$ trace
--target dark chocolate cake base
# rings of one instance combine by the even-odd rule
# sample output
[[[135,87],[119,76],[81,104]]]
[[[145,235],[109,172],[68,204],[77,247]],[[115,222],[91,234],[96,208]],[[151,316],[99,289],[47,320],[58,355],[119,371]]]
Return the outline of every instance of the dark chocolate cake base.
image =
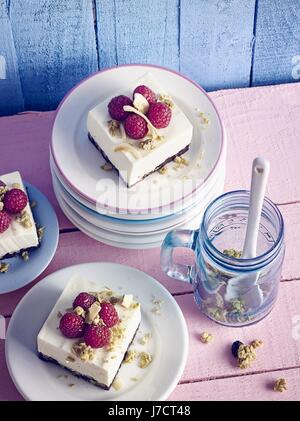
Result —
[[[124,354],[122,361],[118,369],[114,378],[109,386],[105,385],[106,384],[99,383],[94,379],[88,376],[83,375],[63,365],[62,365],[57,361],[51,357],[45,355],[40,352],[38,352],[38,357],[42,360],[46,362],[50,362],[55,364],[63,368],[67,371],[73,375],[86,381],[96,386],[105,390],[109,390],[110,389],[113,382],[118,374],[121,367],[123,361],[125,357],[126,353],[134,340],[136,336],[139,326],[138,326],[136,331],[127,349]]]
[[[164,161],[163,163],[158,166],[152,171],[144,175],[142,179],[139,181],[141,181],[148,176],[162,168],[167,164],[172,161],[178,156],[180,156],[187,152],[189,148],[189,145],[188,145],[176,154],[171,156]],[[97,149],[101,153],[103,157],[113,168],[119,175],[119,170],[114,166],[105,153],[99,146],[90,134],[91,133],[88,133],[88,137],[91,142]],[[139,182],[136,183],[130,186],[127,184],[128,188],[132,187]]]

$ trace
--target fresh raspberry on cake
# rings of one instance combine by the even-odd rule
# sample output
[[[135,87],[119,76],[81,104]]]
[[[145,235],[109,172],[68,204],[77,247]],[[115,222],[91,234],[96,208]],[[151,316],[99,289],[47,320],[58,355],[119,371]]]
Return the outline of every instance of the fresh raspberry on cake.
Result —
[[[11,223],[11,217],[8,213],[4,211],[0,211],[0,234],[6,231],[9,227]]]
[[[78,338],[83,336],[84,332],[85,323],[83,318],[74,313],[68,312],[70,313],[65,313],[60,320],[60,322],[59,327],[61,332],[65,337],[70,338]]]
[[[5,193],[3,201],[4,207],[5,210],[10,213],[15,214],[21,212],[26,206],[28,202],[28,200],[27,196],[21,189],[13,188]]]
[[[138,93],[144,96],[150,105],[151,104],[156,102],[156,96],[154,92],[148,87],[145,85],[138,85],[140,86],[136,87],[133,94]]]
[[[108,302],[105,302],[101,303],[101,308],[99,314],[100,317],[106,326],[111,327],[112,327],[118,323],[119,319],[118,314],[113,304],[112,304]]]
[[[129,114],[130,113],[126,111],[122,108],[126,105],[132,106],[132,100],[128,97],[124,95],[120,95],[115,97],[109,102],[108,106],[108,110],[110,115],[112,119],[119,121],[124,121]]]
[[[105,346],[109,344],[110,338],[111,333],[109,328],[107,326],[95,325],[87,325],[84,332],[84,338],[86,345],[90,346],[93,348],[100,348]]]
[[[171,108],[164,103],[160,102],[158,102],[150,105],[147,115],[148,118],[153,125],[155,127],[158,129],[165,128],[169,125],[172,115],[172,113]]]
[[[128,136],[133,139],[141,139],[145,137],[147,135],[148,131],[148,127],[147,123],[144,118],[136,114],[132,113],[126,119],[124,125],[125,131],[127,135]]]
[[[83,308],[85,310],[89,309],[92,304],[96,301],[96,298],[92,295],[86,292],[81,292],[75,299],[73,303],[73,309],[74,309],[79,306]]]

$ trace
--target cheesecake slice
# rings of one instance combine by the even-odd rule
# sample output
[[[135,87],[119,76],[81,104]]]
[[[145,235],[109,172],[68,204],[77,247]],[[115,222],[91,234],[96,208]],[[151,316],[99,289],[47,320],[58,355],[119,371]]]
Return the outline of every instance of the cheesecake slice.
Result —
[[[37,338],[37,347],[39,357],[44,360],[56,363],[78,376],[106,390],[110,388],[119,370],[125,355],[137,332],[141,319],[141,313],[140,304],[133,299],[132,295],[122,296],[104,287],[100,287],[92,282],[77,277],[70,280],[52,310],[40,331]]]
[[[32,213],[26,190],[19,172],[13,172],[11,173],[0,176],[0,210],[2,222],[0,233],[0,259],[12,256],[17,253],[25,251],[38,246],[39,242],[36,226]],[[16,213],[12,207],[16,201],[15,196],[10,202],[6,200],[13,189],[18,197],[18,190],[21,195],[21,199],[18,199],[17,206],[21,206]],[[22,208],[22,203],[27,206]],[[5,206],[6,201],[7,201],[7,205]]]
[[[150,174],[160,169],[175,158],[188,150],[193,134],[193,127],[189,120],[173,98],[169,97],[165,91],[154,78],[152,74],[148,73],[141,78],[129,83],[123,91],[116,92],[88,112],[87,125],[89,138],[106,160],[118,171],[120,176],[130,188]],[[148,127],[144,137],[136,139],[129,136],[126,130],[126,119],[119,121],[112,119],[108,106],[111,100],[121,95],[133,100],[131,108],[127,105],[124,110],[129,114],[135,113],[144,119]],[[154,126],[149,123],[151,104],[140,94],[134,94],[135,88],[139,86],[148,87],[156,97],[155,101],[165,103],[170,109],[171,118],[166,127],[157,128],[158,124]]]

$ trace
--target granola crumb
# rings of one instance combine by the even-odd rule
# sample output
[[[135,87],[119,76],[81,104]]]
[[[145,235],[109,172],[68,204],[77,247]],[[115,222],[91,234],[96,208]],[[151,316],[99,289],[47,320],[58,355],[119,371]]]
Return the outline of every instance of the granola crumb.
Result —
[[[9,269],[10,264],[8,263],[3,263],[5,262],[1,263],[0,264],[0,273],[7,273]]]
[[[45,229],[45,227],[43,226],[37,226],[37,232],[39,244],[42,240],[44,235]]]
[[[81,306],[77,306],[74,310],[74,313],[78,315],[79,316],[85,317],[85,311]]]
[[[63,315],[60,311],[59,311],[58,310],[57,317],[58,318],[60,319]]]
[[[239,368],[244,369],[248,368],[251,364],[256,358],[256,353],[254,347],[250,345],[247,345],[241,344],[238,350],[238,364]]]
[[[281,392],[287,391],[287,384],[285,379],[283,378],[279,378],[281,379],[277,379],[274,385],[274,391]]]
[[[135,382],[139,381],[139,378],[137,377],[131,377],[130,380]]]
[[[75,362],[75,358],[73,356],[70,356],[66,357],[65,361],[67,362],[65,363]]]
[[[20,183],[12,183],[12,188],[17,189],[22,189]]]
[[[123,381],[118,377],[116,378],[115,379],[112,384],[112,387],[117,391],[119,391],[123,386]]]
[[[36,207],[37,207],[37,202],[36,201],[32,201],[31,203],[30,201],[30,208],[33,209]]]
[[[83,361],[89,361],[94,359],[95,355],[95,350],[89,346],[85,344],[85,342],[77,342],[73,344],[72,348],[72,352]]]
[[[23,227],[27,228],[31,228],[32,226],[32,222],[29,213],[25,210],[24,210],[17,216],[16,221],[19,222]]]
[[[133,361],[135,358],[137,354],[137,352],[133,350],[128,350],[125,355],[124,361],[125,363],[129,363],[133,362]]]
[[[261,340],[257,340],[257,339],[253,341],[252,340],[251,344],[254,348],[255,349],[263,345],[263,341]]]
[[[207,332],[203,332],[202,334],[201,332],[200,339],[202,343],[206,344],[212,341],[213,337],[212,334],[211,334]]]
[[[27,251],[23,251],[21,254],[22,259],[26,262],[29,261],[29,252]]]
[[[73,383],[69,383],[68,386],[69,387],[71,388],[75,386],[75,384]]]
[[[113,170],[113,166],[109,163],[108,162],[104,163],[102,166],[101,164],[101,169],[105,171],[111,171]]]
[[[175,105],[171,96],[164,94],[159,94],[158,96],[158,100],[161,102],[165,103],[167,105],[171,108],[175,107],[173,106]]]
[[[139,343],[143,345],[147,344],[151,337],[151,333],[147,333],[145,334],[140,338]]]
[[[111,135],[111,136],[115,137],[116,136],[121,136],[120,123],[118,121],[114,120],[110,120],[107,122],[108,128],[108,130]]]
[[[198,111],[198,115],[201,121],[201,125],[203,128],[207,128],[209,126],[210,122],[209,118],[208,117],[205,113],[198,110],[196,111]]]
[[[161,167],[158,171],[159,174],[163,175],[167,173],[167,168],[168,167],[165,166]]]
[[[2,211],[4,207],[3,201],[2,203],[0,200],[0,211]]]
[[[233,257],[239,259],[237,258],[241,258],[242,254],[242,252],[238,250],[236,250],[232,248],[230,249],[225,249],[223,250],[223,254],[229,257]]]
[[[148,367],[148,366],[151,362],[152,361],[152,357],[149,353],[145,352],[140,352],[139,355],[139,366],[140,368],[144,368]]]

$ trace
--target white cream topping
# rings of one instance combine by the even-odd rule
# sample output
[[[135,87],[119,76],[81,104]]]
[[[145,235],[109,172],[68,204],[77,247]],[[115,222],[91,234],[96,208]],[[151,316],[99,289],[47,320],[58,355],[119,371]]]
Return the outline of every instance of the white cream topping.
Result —
[[[29,202],[24,210],[26,211],[33,225],[29,228],[24,227],[21,223],[17,221],[17,217],[13,216],[12,222],[9,228],[5,232],[0,234],[0,258],[8,254],[12,254],[31,247],[36,247],[38,244],[38,238],[36,229],[31,209]],[[26,190],[23,184],[21,176],[19,172],[14,172],[0,176],[0,180],[6,184],[8,188],[12,188],[13,183],[18,183],[21,187],[21,188],[26,194]]]
[[[119,303],[114,305],[122,322],[118,326],[124,329],[123,334],[123,338],[116,342],[112,350],[105,348],[100,348],[95,350],[95,357],[91,360],[83,361],[71,351],[72,345],[79,340],[65,338],[57,328],[59,325],[59,313],[64,314],[67,308],[70,308],[74,299],[80,292],[101,291],[105,290],[105,286],[101,287],[93,283],[78,277],[71,279],[56,303],[52,311],[47,319],[38,335],[37,341],[38,347],[38,351],[45,355],[54,359],[60,364],[83,375],[91,377],[100,383],[109,386],[112,382],[117,372],[127,350],[141,321],[141,313],[140,306],[125,308]]]
[[[120,174],[126,183],[130,186],[141,180],[147,174],[153,171],[166,160],[171,156],[175,155],[187,146],[191,142],[193,131],[193,126],[174,100],[172,111],[172,118],[168,128],[156,130],[162,138],[154,149],[149,150],[139,149],[140,157],[138,158],[128,151],[115,152],[115,147],[125,141],[119,137],[111,135],[108,130],[107,121],[111,119],[107,109],[107,105],[110,99],[121,94],[131,96],[135,87],[139,85],[147,85],[158,94],[164,91],[155,80],[152,75],[148,73],[140,79],[130,83],[126,88],[118,92],[112,94],[104,101],[89,112],[87,122],[87,129],[95,141],[108,157],[112,164],[119,170]],[[128,138],[126,139],[138,150],[138,142]]]

